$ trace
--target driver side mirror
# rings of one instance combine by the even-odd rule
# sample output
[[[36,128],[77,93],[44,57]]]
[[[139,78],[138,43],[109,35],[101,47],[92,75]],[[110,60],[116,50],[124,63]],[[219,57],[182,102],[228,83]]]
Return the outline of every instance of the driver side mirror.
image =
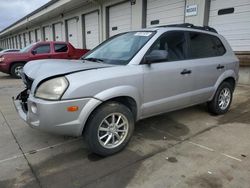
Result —
[[[149,64],[155,62],[157,62],[166,61],[168,57],[168,52],[165,50],[152,50],[149,54],[144,57],[144,63]]]
[[[36,50],[32,50],[31,52],[34,56],[35,54],[36,56],[37,52]]]

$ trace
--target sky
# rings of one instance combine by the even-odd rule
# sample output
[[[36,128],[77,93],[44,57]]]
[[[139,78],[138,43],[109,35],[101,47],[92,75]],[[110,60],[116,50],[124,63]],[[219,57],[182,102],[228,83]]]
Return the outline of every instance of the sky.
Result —
[[[12,24],[16,21],[30,13],[43,5],[49,1],[51,0],[0,0],[0,31]]]

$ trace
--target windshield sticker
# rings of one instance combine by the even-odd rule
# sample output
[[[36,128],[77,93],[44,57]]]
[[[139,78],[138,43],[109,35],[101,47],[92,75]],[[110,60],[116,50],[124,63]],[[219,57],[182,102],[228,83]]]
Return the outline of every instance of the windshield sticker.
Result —
[[[147,37],[151,35],[153,33],[151,32],[139,32],[135,33],[135,36],[143,36]]]

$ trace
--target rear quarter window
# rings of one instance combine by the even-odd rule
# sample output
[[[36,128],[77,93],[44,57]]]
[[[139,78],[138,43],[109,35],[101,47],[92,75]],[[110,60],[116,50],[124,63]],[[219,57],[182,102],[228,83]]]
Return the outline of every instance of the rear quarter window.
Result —
[[[55,46],[55,52],[58,53],[67,52],[68,50],[68,48],[67,44],[57,44],[53,45]]]
[[[189,57],[194,59],[197,58],[205,58],[209,57],[222,56],[226,51],[224,46],[218,37],[211,35],[203,33],[195,32],[189,32],[189,46],[190,44],[189,53]]]

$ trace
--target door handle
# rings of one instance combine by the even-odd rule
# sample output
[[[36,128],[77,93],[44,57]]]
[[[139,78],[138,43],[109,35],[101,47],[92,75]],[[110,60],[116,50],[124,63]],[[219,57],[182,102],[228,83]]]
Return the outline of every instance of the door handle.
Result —
[[[181,73],[181,75],[190,74],[193,72],[190,70],[184,69]]]
[[[220,69],[223,69],[225,66],[219,64],[217,67],[218,71]]]

